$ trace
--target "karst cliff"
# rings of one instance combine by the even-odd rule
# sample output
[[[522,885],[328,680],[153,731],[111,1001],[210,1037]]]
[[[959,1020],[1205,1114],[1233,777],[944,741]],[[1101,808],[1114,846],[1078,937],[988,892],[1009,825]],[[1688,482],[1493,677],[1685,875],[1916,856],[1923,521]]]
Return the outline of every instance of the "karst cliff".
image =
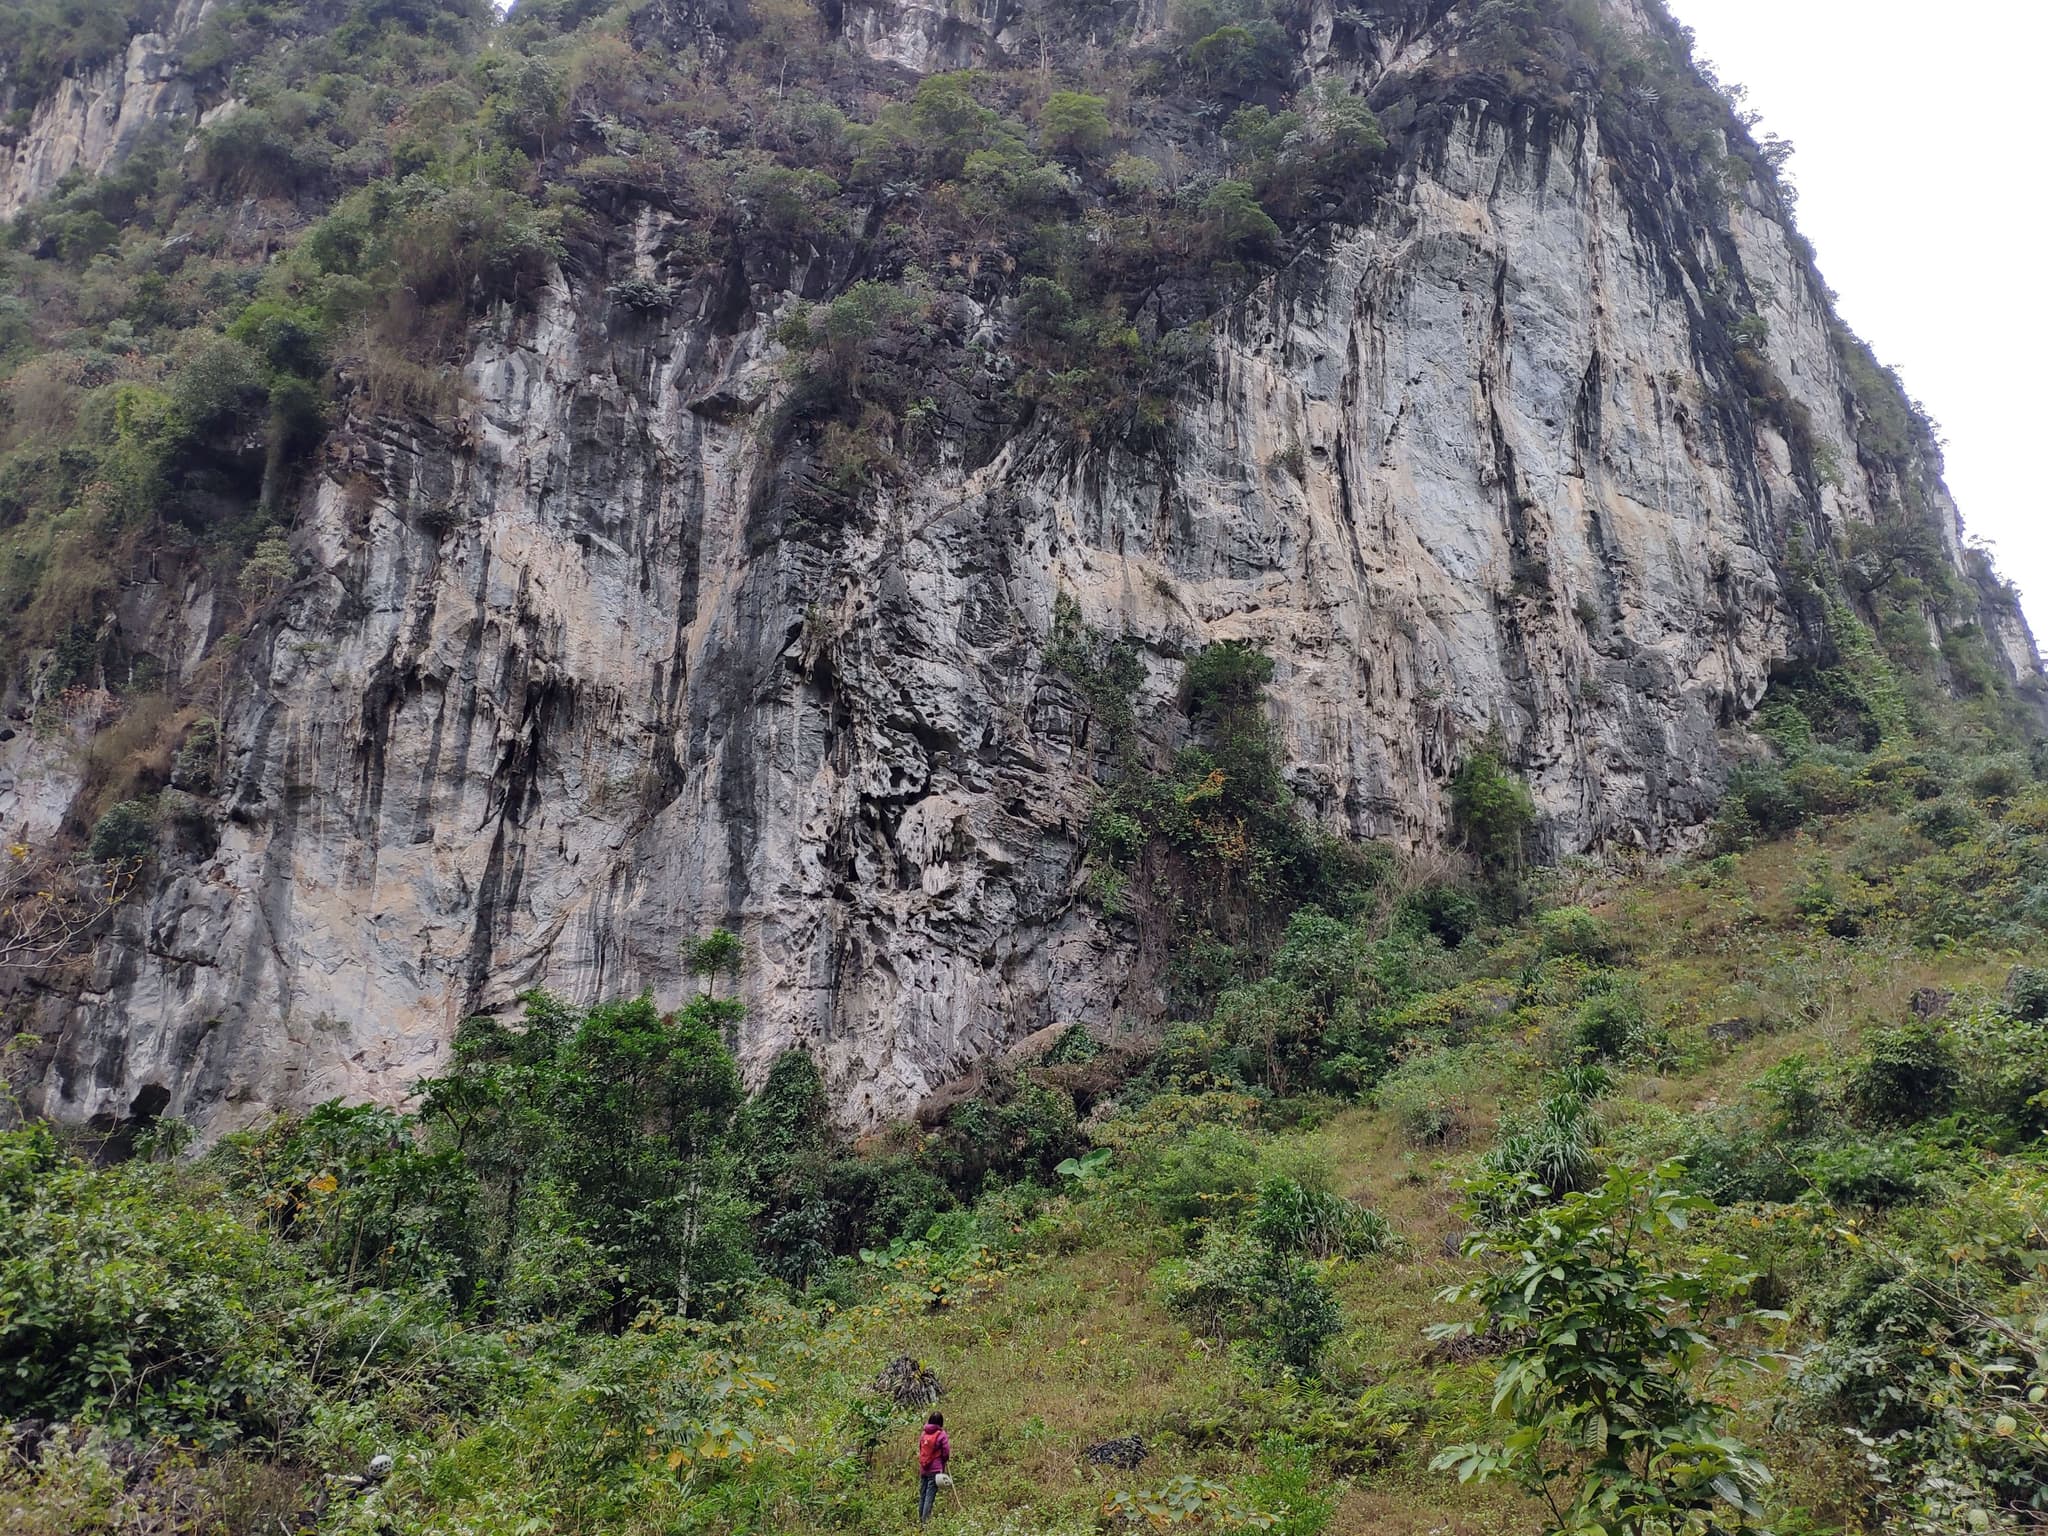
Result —
[[[148,691],[208,725],[204,753],[166,744],[149,790],[163,817],[138,885],[79,957],[8,983],[13,1026],[34,1038],[14,1078],[26,1109],[77,1123],[170,1112],[215,1130],[336,1095],[395,1101],[442,1059],[457,1021],[539,986],[575,998],[690,991],[678,947],[721,925],[744,941],[742,1061],[810,1045],[850,1127],[896,1118],[974,1064],[1054,1022],[1150,1029],[1166,1005],[1125,921],[1087,898],[1088,820],[1109,747],[1098,701],[1047,658],[1057,624],[1133,644],[1138,750],[1162,758],[1187,738],[1181,671],[1204,644],[1242,639],[1272,658],[1271,706],[1296,804],[1325,831],[1423,849],[1451,841],[1446,785],[1464,755],[1492,739],[1535,796],[1539,854],[1685,847],[1697,839],[1772,680],[1827,665],[1877,621],[1885,533],[1908,519],[1927,590],[1915,618],[1930,685],[2040,699],[2040,661],[2011,597],[1964,539],[1930,432],[1839,323],[1771,168],[1730,112],[1680,136],[1669,82],[1617,73],[1615,57],[1673,55],[1670,20],[1623,0],[1594,11],[1607,54],[1568,29],[1499,41],[1499,5],[1312,0],[1271,21],[1286,51],[1264,74],[1217,89],[1156,0],[1046,19],[1014,4],[804,6],[807,54],[747,65],[770,17],[662,0],[609,45],[691,78],[748,66],[762,114],[808,80],[855,117],[951,71],[1010,81],[1063,70],[1111,102],[1131,269],[1112,286],[1135,345],[1154,349],[1156,409],[1091,415],[1088,379],[1042,358],[1029,244],[993,217],[926,228],[974,164],[910,182],[835,172],[836,222],[821,233],[772,224],[769,189],[719,224],[693,188],[661,196],[585,169],[580,222],[523,277],[474,303],[451,349],[406,390],[335,345],[316,430],[244,444],[245,502],[271,518],[289,561],[261,598],[197,536],[132,545],[55,640],[22,632],[6,667],[0,829],[28,846],[83,836],[98,810],[90,758]],[[0,214],[24,214],[148,146],[166,176],[220,162],[236,122],[266,109],[231,65],[186,66],[214,8],[180,4],[109,56],[14,97]],[[1251,153],[1281,167],[1338,98],[1369,107],[1379,142],[1243,239],[1213,233],[1226,207],[1204,191]],[[221,173],[211,228],[253,273],[277,265],[328,205]],[[815,318],[879,283],[912,297],[861,334],[843,374],[886,409],[818,413],[802,359],[848,357]],[[623,165],[647,154],[631,114],[578,106],[525,152],[540,183],[566,183],[565,143]],[[1107,155],[1048,156],[1037,223],[1105,244]],[[1202,299],[1169,254],[1146,271],[1144,220],[1162,243],[1214,236],[1233,278]],[[1260,151],[1247,108],[1275,121],[1298,120]],[[734,119],[707,117],[689,132],[734,142]]]

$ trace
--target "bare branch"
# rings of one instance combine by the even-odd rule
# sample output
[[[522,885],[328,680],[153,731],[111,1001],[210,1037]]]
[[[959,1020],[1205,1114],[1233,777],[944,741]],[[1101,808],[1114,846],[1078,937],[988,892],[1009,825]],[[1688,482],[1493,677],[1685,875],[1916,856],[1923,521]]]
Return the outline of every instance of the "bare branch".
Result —
[[[79,950],[101,921],[134,892],[144,861],[134,860],[98,864],[57,855],[18,843],[0,849],[0,968],[31,970],[47,968]]]

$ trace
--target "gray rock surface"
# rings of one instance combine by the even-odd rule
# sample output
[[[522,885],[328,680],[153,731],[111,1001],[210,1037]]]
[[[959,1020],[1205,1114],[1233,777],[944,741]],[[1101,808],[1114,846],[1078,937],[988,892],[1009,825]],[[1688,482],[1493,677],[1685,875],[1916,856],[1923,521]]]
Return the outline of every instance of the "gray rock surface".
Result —
[[[677,946],[721,922],[745,938],[746,1065],[797,1042],[816,1050],[849,1126],[895,1117],[974,1062],[1057,1020],[1137,1028],[1157,1016],[1125,941],[1078,898],[1091,765],[1083,705],[1041,664],[1056,597],[1068,593],[1091,624],[1141,640],[1150,676],[1138,709],[1159,751],[1172,747],[1180,659],[1210,640],[1253,639],[1276,658],[1275,709],[1294,787],[1327,827],[1419,847],[1445,838],[1447,777],[1470,742],[1498,728],[1534,789],[1550,851],[1682,845],[1697,832],[1774,667],[1813,639],[1782,569],[1792,534],[1869,518],[1885,493],[1857,465],[1827,303],[1758,193],[1733,212],[1731,258],[1767,283],[1770,362],[1844,469],[1838,484],[1805,484],[1783,437],[1731,403],[1701,328],[1705,302],[1671,252],[1690,224],[1586,126],[1559,136],[1464,105],[1366,226],[1343,230],[1266,282],[1219,333],[1161,456],[1019,432],[978,469],[942,464],[822,534],[789,516],[792,467],[765,456],[763,423],[785,385],[772,329],[794,292],[756,292],[736,330],[693,288],[668,313],[625,311],[558,279],[531,321],[502,320],[474,351],[461,424],[357,418],[336,433],[293,536],[306,573],[223,710],[229,765],[217,848],[174,860],[99,951],[82,994],[45,1000],[31,1108],[69,1120],[120,1120],[150,1087],[212,1130],[333,1095],[396,1101],[441,1060],[456,1021],[540,985],[580,1000],[650,988],[665,1002],[688,995]],[[847,25],[879,58],[957,64],[971,44],[935,10],[849,7]],[[0,825],[46,828],[65,803],[60,752],[24,738],[0,746]],[[194,664],[216,619],[192,592],[158,599]],[[2039,672],[2019,619],[1991,613],[2016,676]],[[651,214],[635,230],[637,270],[657,277],[666,228]],[[1425,38],[1386,39],[1374,70],[1426,55]]]
[[[65,175],[76,169],[95,175],[114,167],[151,128],[172,128],[194,121],[199,113],[193,87],[182,75],[178,47],[203,21],[211,0],[181,0],[162,31],[135,35],[121,55],[64,80],[56,90],[33,106],[28,124],[0,154],[0,219],[10,219],[30,203],[48,194]]]

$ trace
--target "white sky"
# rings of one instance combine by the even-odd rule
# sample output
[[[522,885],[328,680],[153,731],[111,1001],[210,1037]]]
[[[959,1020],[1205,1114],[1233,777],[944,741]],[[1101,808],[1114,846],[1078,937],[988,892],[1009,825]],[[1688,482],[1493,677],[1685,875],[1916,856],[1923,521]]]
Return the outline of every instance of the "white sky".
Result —
[[[1971,535],[1992,547],[2002,574],[2020,587],[2037,641],[2048,642],[2048,423],[2043,421],[2048,363],[2048,225],[2030,161],[2039,130],[2042,60],[2048,56],[2048,7],[2034,0],[1813,0],[1666,0],[1725,82],[1742,82],[1763,119],[1757,132],[1776,131],[1793,141],[1799,225],[1816,246],[1822,274],[1837,291],[1842,316],[1901,377],[1939,426],[1946,443],[1947,478]]]

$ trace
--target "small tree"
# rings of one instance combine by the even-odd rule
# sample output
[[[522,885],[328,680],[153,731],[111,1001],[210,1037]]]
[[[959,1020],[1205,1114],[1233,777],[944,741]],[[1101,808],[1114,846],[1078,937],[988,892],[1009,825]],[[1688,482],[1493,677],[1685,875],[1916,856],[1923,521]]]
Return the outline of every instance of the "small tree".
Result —
[[[1217,182],[1204,197],[1199,209],[1208,239],[1219,256],[1258,261],[1272,254],[1281,240],[1279,227],[1260,204],[1249,182],[1225,179]]]
[[[1441,1300],[1479,1303],[1490,1334],[1512,1341],[1496,1379],[1492,1409],[1513,1426],[1499,1442],[1451,1446],[1431,1463],[1468,1481],[1506,1475],[1548,1506],[1547,1536],[1703,1536],[1755,1531],[1768,1470],[1728,1429],[1728,1411],[1709,1395],[1730,1371],[1750,1364],[1718,1357],[1711,1333],[1771,1314],[1734,1310],[1750,1283],[1733,1256],[1719,1256],[1696,1268],[1663,1268],[1653,1245],[1713,1203],[1678,1187],[1682,1169],[1673,1163],[1649,1172],[1617,1166],[1599,1188],[1548,1205],[1539,1189],[1523,1189],[1513,1202],[1524,1210],[1500,1229],[1467,1239],[1465,1253],[1491,1263],[1482,1279],[1441,1292]],[[1432,1327],[1437,1338],[1471,1334],[1475,1325],[1469,1322]]]
[[[1489,873],[1499,876],[1521,868],[1526,835],[1535,818],[1534,802],[1526,785],[1505,766],[1497,738],[1466,759],[1452,779],[1450,790],[1453,819],[1460,837]]]
[[[714,991],[714,978],[720,974],[736,977],[744,952],[742,941],[726,928],[718,927],[709,934],[685,945],[683,952],[686,966],[690,973],[703,979],[705,994]]]
[[[88,858],[97,864],[124,864],[146,859],[155,851],[157,832],[157,809],[152,801],[132,800],[116,804],[98,818],[88,840]]]
[[[1082,162],[1090,162],[1100,157],[1110,146],[1111,131],[1105,98],[1078,92],[1063,91],[1052,94],[1041,109],[1037,123],[1040,144],[1047,152]]]
[[[801,1285],[830,1258],[831,1210],[824,1197],[825,1175],[831,1152],[830,1104],[819,1067],[807,1050],[793,1046],[777,1055],[758,1094],[749,1102],[740,1122],[744,1147],[742,1167],[746,1193],[759,1208],[756,1229],[757,1246],[768,1269],[779,1277]]]

